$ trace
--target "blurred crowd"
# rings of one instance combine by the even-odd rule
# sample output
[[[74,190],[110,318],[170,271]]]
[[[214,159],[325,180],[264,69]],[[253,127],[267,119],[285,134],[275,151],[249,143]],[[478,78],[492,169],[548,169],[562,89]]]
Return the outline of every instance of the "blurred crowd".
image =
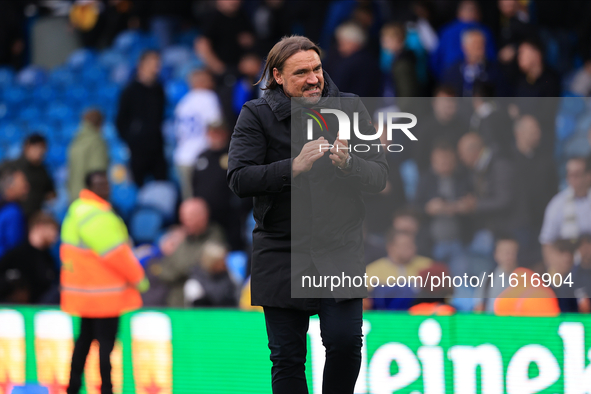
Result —
[[[253,202],[233,195],[226,184],[228,146],[234,124],[244,102],[263,95],[258,82],[268,50],[284,35],[303,34],[323,48],[323,67],[341,91],[383,99],[383,106],[416,113],[420,119],[414,132],[419,141],[387,156],[391,171],[385,191],[366,197],[366,259],[368,273],[385,281],[388,276],[467,275],[526,273],[573,279],[572,287],[547,282],[552,295],[537,301],[542,310],[591,313],[591,159],[591,123],[586,97],[591,94],[591,4],[578,1],[501,0],[497,1],[361,0],[307,1],[259,0],[170,1],[82,0],[49,2],[39,1],[1,2],[0,19],[0,64],[17,71],[27,65],[26,23],[31,23],[30,15],[66,15],[85,48],[109,52],[131,30],[153,37],[152,47],[142,51],[117,100],[109,101],[112,117],[104,109],[86,108],[66,154],[68,202],[77,198],[90,171],[109,170],[111,179],[127,176],[139,191],[130,213],[121,212],[152,285],[143,298],[146,306],[248,306],[248,262]],[[54,171],[45,164],[50,142],[44,133],[29,133],[18,156],[5,161],[0,170],[0,301],[15,303],[57,303],[59,263],[55,253],[61,217],[45,210],[59,188]],[[411,311],[429,299],[452,309],[505,313],[493,302],[506,289],[489,282],[476,291],[468,287],[442,288],[434,295],[411,287],[377,288],[365,308]],[[112,167],[112,141],[104,136],[105,122],[114,124],[117,138],[130,153],[123,169]],[[179,92],[161,81],[169,74],[181,74],[186,84]]]

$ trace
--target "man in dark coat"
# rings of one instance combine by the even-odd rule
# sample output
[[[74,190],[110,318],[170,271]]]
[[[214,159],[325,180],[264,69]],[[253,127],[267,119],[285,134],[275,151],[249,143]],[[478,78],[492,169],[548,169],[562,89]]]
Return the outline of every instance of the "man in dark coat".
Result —
[[[144,52],[139,61],[137,71],[137,78],[124,89],[120,97],[119,106],[116,122],[119,134],[129,147],[131,155],[131,169],[134,181],[138,187],[144,185],[146,175],[151,175],[157,180],[167,180],[167,166],[163,149],[164,144],[161,127],[164,118],[165,102],[165,96],[163,87],[157,79],[160,68],[160,58],[157,52],[151,50]]]
[[[304,393],[308,391],[305,377],[306,337],[310,315],[319,314],[321,333],[327,354],[323,380],[323,393],[353,393],[361,362],[362,330],[362,299],[354,295],[340,297],[330,293],[326,298],[292,298],[293,259],[297,260],[297,268],[304,266],[321,272],[339,265],[360,267],[364,274],[362,228],[363,210],[362,191],[379,192],[385,187],[389,169],[383,151],[360,153],[343,149],[360,141],[354,135],[349,141],[340,139],[331,124],[315,135],[317,139],[306,142],[301,133],[291,127],[296,116],[292,116],[292,97],[307,106],[321,105],[325,99],[341,100],[343,110],[359,109],[359,129],[364,134],[375,134],[367,113],[361,107],[345,108],[349,100],[357,100],[353,94],[341,93],[322,68],[318,47],[305,37],[291,36],[279,41],[269,53],[263,76],[267,80],[264,97],[246,103],[241,112],[230,143],[228,171],[228,185],[240,197],[254,197],[254,216],[256,223],[253,235],[252,276],[252,304],[263,306],[271,353],[273,393]],[[304,108],[296,106],[293,114],[299,116]]]

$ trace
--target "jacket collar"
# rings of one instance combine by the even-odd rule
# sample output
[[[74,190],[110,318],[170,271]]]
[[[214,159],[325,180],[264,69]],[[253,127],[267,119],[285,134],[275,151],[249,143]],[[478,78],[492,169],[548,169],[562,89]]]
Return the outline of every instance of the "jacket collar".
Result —
[[[272,90],[266,90],[263,96],[263,98],[271,108],[278,121],[282,121],[291,116],[291,99],[286,96],[281,86]],[[331,79],[326,71],[323,71],[324,81],[324,88],[322,92],[322,98],[328,97],[335,98],[339,98],[340,94],[339,90]]]
[[[106,208],[110,208],[110,203],[100,197],[91,191],[87,189],[84,189],[80,192],[79,197],[81,199],[90,200],[103,206]]]

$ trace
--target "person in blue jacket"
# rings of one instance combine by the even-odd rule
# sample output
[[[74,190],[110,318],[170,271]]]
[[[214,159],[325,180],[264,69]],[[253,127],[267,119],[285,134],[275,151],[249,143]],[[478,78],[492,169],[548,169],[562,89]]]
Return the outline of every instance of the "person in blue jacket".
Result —
[[[25,240],[26,230],[26,222],[24,213],[19,203],[27,197],[29,190],[29,184],[23,172],[18,170],[12,166],[7,166],[0,172],[0,258],[8,251],[17,246]]]

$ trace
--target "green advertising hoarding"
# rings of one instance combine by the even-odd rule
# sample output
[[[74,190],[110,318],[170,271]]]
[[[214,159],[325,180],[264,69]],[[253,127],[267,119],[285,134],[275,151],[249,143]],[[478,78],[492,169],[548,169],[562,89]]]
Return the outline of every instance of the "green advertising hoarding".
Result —
[[[527,318],[466,314],[437,317],[412,316],[402,313],[370,312],[364,315],[364,342],[362,366],[355,393],[381,394],[397,392],[414,394],[475,393],[497,394],[558,393],[576,394],[591,393],[591,316],[569,315],[553,318]],[[112,355],[113,379],[116,392],[149,394],[186,393],[270,393],[270,363],[263,315],[258,312],[198,309],[184,310],[161,309],[139,311],[124,316],[121,321],[119,340]],[[33,381],[50,388],[50,394],[65,394],[73,339],[77,334],[79,321],[55,309],[21,307],[0,309],[0,394],[8,394],[11,386]],[[307,373],[310,393],[320,393],[324,355],[318,320],[312,317],[309,330]],[[85,392],[98,394],[100,385],[97,350],[92,348],[85,371]]]

